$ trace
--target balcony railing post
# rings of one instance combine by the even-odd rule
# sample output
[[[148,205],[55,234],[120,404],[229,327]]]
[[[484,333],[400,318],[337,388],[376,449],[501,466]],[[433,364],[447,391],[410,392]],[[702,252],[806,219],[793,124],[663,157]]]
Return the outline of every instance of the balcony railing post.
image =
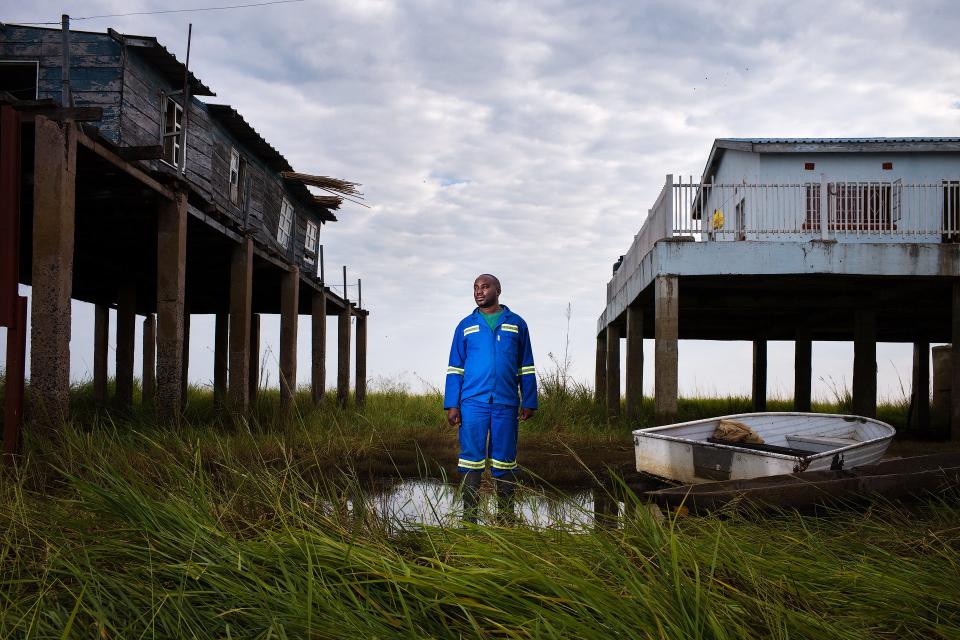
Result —
[[[674,224],[673,215],[674,211],[673,204],[673,174],[667,174],[664,188],[665,192],[662,206],[665,212],[664,230],[665,234],[664,237],[669,238],[673,236],[673,230]]]
[[[829,240],[829,184],[825,173],[821,173],[820,198],[820,220],[821,240]]]

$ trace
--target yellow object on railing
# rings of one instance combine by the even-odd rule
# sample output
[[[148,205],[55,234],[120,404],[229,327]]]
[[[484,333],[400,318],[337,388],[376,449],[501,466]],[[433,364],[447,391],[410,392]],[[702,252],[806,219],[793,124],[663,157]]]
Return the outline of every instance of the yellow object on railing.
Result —
[[[717,209],[713,212],[712,223],[712,229],[717,230],[722,229],[724,224],[724,215],[722,209]]]

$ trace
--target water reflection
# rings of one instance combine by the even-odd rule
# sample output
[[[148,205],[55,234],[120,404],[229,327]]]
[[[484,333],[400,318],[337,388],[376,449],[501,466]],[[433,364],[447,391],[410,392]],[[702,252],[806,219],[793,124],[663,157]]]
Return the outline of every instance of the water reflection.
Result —
[[[515,511],[517,524],[538,529],[561,528],[574,531],[586,531],[598,527],[617,526],[624,504],[613,499],[605,489],[581,490],[562,493],[522,486],[517,489]],[[363,508],[383,522],[398,528],[409,529],[424,526],[454,526],[460,523],[460,495],[455,487],[438,480],[422,480],[418,479],[395,482],[376,492],[368,493],[363,499]],[[488,490],[481,494],[481,522],[491,525],[495,521],[496,501]]]

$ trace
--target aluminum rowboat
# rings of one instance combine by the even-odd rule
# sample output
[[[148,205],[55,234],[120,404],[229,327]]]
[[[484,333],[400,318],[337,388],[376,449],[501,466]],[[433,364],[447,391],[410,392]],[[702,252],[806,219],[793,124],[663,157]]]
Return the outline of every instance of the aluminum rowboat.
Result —
[[[879,461],[896,432],[893,427],[881,421],[860,416],[790,412],[766,412],[731,415],[633,431],[637,472],[676,483],[691,484],[712,481],[745,479],[810,471],[849,469]],[[715,440],[712,436],[720,420],[729,420],[745,424],[763,439],[763,444],[730,444]]]

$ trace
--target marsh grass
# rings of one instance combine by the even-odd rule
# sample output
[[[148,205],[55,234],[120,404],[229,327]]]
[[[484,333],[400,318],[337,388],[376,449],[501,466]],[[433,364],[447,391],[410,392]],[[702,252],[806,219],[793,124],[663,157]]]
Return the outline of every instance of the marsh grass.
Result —
[[[730,513],[708,518],[658,517],[634,496],[615,495],[627,503],[618,527],[594,530],[451,526],[399,528],[364,507],[362,483],[351,474],[317,475],[305,461],[281,455],[273,440],[248,434],[243,455],[222,439],[186,431],[168,438],[104,427],[88,432],[68,427],[57,453],[49,455],[44,484],[37,484],[38,461],[28,456],[0,487],[0,637],[195,637],[199,638],[334,637],[486,637],[843,638],[958,637],[960,623],[960,494],[949,492],[912,507],[880,503],[865,512],[825,511],[815,515]],[[33,451],[46,443],[31,441]]]

